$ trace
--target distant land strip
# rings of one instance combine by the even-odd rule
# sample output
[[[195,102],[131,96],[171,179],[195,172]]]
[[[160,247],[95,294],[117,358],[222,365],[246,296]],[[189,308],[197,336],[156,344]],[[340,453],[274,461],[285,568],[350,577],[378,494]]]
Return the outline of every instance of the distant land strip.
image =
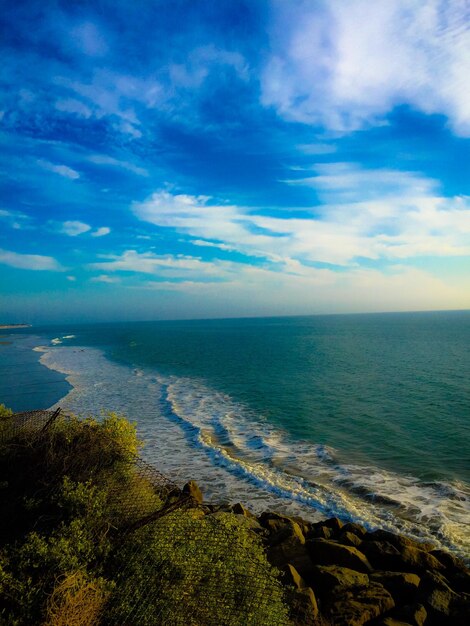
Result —
[[[31,327],[31,324],[0,324],[0,329],[4,329],[21,328],[27,328]]]

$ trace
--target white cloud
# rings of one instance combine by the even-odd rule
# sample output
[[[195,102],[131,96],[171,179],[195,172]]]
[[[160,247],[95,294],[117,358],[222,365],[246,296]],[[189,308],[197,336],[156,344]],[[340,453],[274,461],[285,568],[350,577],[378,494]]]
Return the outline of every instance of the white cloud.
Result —
[[[69,236],[77,236],[82,234],[91,230],[91,226],[85,223],[78,221],[66,221],[61,224],[58,231]]]
[[[128,250],[119,255],[107,255],[103,257],[105,260],[88,265],[89,269],[111,272],[117,271],[170,276],[175,277],[188,275],[191,272],[201,275],[219,274],[223,267],[226,272],[231,265],[220,261],[212,263],[203,261],[199,258],[180,255],[158,255],[152,252],[144,252],[140,253],[134,250]]]
[[[235,247],[221,242],[216,242],[205,240],[196,239],[198,240],[191,240],[190,243],[197,246],[204,247],[208,247],[220,249],[226,251],[235,251],[236,249]]]
[[[320,166],[316,176],[294,182],[315,187],[325,204],[310,210],[312,217],[282,217],[261,215],[243,208],[226,205],[211,205],[208,198],[203,196],[173,195],[166,191],[154,193],[146,202],[133,204],[133,212],[141,219],[160,226],[169,227],[196,238],[196,244],[235,250],[249,255],[263,257],[273,262],[294,258],[302,263],[319,262],[341,265],[357,264],[359,258],[380,259],[402,259],[417,256],[461,256],[470,254],[469,222],[470,218],[470,199],[465,197],[445,198],[437,195],[438,187],[437,182],[409,172],[395,172],[391,170],[363,170],[353,165],[333,164]],[[368,190],[366,201],[359,201],[366,186]]]
[[[112,230],[108,227],[100,227],[91,233],[92,238],[93,237],[100,237],[108,235],[111,231]]]
[[[5,250],[0,248],[0,263],[13,267],[21,269],[38,270],[36,271],[47,270],[59,271],[63,269],[58,262],[52,257],[48,256],[25,254],[21,254]]]
[[[140,176],[144,176],[145,177],[149,176],[149,172],[145,169],[137,166],[130,162],[117,159],[107,155],[102,155],[96,154],[88,157],[89,161],[99,165],[108,165],[118,167],[132,172]]]
[[[67,275],[66,278],[68,281],[72,282],[76,282],[76,280],[77,280],[75,276],[71,275]]]
[[[115,276],[109,276],[105,274],[90,278],[91,282],[96,282],[110,284],[115,284],[120,282],[119,278]]]
[[[262,76],[262,102],[267,106],[274,106],[281,115],[287,118],[325,126],[331,130],[349,131],[380,122],[396,105],[407,104],[428,114],[439,113],[446,115],[456,133],[470,137],[470,92],[467,85],[470,72],[470,9],[467,0],[446,1],[440,0],[400,0],[372,3],[368,0],[351,0],[346,4],[341,0],[331,0],[325,3],[302,0],[295,5],[277,0],[274,4],[270,54]]]
[[[61,176],[74,180],[79,178],[80,174],[75,170],[65,165],[60,165],[54,164],[48,161],[40,159],[37,162],[42,168],[60,175]]]
[[[363,202],[369,200],[376,200],[380,201],[386,198],[407,198],[426,197],[437,193],[439,185],[438,181],[419,175],[414,172],[384,168],[378,169],[365,169],[358,164],[346,162],[332,162],[334,163],[317,164],[311,168],[314,176],[283,181],[292,185],[306,185],[315,189],[322,203],[329,205],[339,203]]]

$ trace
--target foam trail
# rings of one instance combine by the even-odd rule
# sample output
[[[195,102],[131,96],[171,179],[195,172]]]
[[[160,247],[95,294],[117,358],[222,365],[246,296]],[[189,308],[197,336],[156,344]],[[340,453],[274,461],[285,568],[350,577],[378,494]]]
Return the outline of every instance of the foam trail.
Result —
[[[72,389],[58,404],[79,414],[95,413],[102,407],[122,413],[137,421],[139,435],[146,441],[144,456],[164,472],[180,482],[194,477],[200,482],[208,499],[244,502],[257,512],[272,509],[314,520],[333,515],[360,522],[370,528],[380,527],[410,535],[453,550],[464,558],[470,556],[470,540],[466,531],[470,516],[470,487],[462,483],[425,483],[413,477],[403,476],[377,468],[343,463],[332,448],[293,439],[226,395],[215,391],[199,380],[161,375],[150,370],[134,369],[109,361],[100,350],[90,348],[62,347],[42,348],[42,364],[66,374]]]

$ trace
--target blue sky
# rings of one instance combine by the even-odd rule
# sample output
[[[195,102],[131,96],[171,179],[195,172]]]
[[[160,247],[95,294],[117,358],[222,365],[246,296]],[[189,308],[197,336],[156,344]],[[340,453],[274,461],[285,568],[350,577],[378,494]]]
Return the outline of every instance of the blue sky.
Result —
[[[0,262],[0,313],[6,321],[104,320],[178,318],[470,308],[470,14],[466,0],[325,1],[209,0],[38,2],[2,3]]]

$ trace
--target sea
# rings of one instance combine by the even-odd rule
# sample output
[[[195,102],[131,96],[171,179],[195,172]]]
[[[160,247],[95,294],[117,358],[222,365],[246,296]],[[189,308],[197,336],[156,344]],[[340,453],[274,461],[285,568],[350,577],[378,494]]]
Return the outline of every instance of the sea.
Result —
[[[56,407],[84,416],[114,411],[134,421],[143,444],[142,456],[179,485],[192,478],[199,483],[207,500],[219,503],[242,502],[253,511],[273,510],[315,521],[333,516],[360,523],[371,529],[382,528],[402,533],[450,550],[470,561],[470,311],[206,320],[59,325],[0,331],[0,401],[16,411]]]

